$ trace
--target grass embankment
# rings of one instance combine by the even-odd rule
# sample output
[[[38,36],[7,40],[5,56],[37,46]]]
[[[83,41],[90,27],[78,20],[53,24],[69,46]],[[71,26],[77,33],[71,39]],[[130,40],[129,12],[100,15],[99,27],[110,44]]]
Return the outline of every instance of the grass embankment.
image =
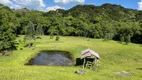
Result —
[[[135,68],[142,68],[142,47],[136,44],[132,44],[126,45],[113,41],[104,42],[103,40],[99,39],[89,39],[80,37],[60,37],[60,41],[58,42],[52,39],[51,38],[50,40],[48,36],[43,36],[41,40],[40,39],[35,41],[36,50],[32,50],[32,48],[25,48],[22,50],[17,50],[13,52],[10,56],[1,56],[0,59],[0,80],[127,80],[125,79],[132,80],[140,80],[142,77],[142,70],[138,70]],[[99,61],[99,72],[92,71],[88,69],[85,70],[87,71],[85,75],[78,75],[74,73],[76,70],[83,69],[80,67],[71,67],[45,66],[25,66],[24,64],[32,57],[36,55],[39,51],[44,50],[63,50],[68,51],[72,54],[74,59],[80,57],[81,53],[79,52],[87,48],[89,48],[98,52],[101,58]],[[129,77],[117,75],[113,74],[113,72],[117,72],[120,71],[126,71],[132,73],[132,76]]]

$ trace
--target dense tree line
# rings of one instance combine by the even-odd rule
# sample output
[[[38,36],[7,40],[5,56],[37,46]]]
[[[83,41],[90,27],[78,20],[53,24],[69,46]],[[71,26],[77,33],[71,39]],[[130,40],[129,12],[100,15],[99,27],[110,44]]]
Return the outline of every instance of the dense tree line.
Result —
[[[100,39],[101,38],[105,40],[117,40],[123,42],[129,43],[130,42],[138,43],[142,43],[142,11],[141,11],[130,9],[125,8],[120,5],[110,4],[107,3],[100,6],[90,5],[78,5],[68,10],[59,9],[55,11],[44,12],[33,10],[29,10],[25,8],[17,10],[11,9],[8,7],[1,4],[0,5],[0,46],[0,51],[13,47],[14,41],[16,37],[16,36],[25,34],[25,38],[29,39],[30,38],[35,38],[34,34],[35,35],[39,36],[44,34],[45,35],[51,35],[51,36],[55,35],[60,36],[58,35],[65,36],[82,36],[87,37]]]

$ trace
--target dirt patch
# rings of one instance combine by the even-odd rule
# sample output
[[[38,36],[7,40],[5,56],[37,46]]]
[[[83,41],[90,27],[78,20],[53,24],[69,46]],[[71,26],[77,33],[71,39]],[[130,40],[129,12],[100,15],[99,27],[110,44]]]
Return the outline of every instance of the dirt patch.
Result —
[[[123,76],[131,76],[132,74],[128,72],[124,71],[120,71],[122,72],[112,72],[115,74]]]

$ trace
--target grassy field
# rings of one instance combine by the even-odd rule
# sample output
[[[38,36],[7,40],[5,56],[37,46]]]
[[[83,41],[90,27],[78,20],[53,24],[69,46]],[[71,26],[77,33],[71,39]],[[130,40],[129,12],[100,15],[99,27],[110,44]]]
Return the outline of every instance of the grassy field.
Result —
[[[107,42],[100,39],[91,39],[79,37],[60,37],[60,39],[58,42],[54,39],[50,39],[49,36],[43,36],[41,40],[40,39],[35,41],[35,50],[32,49],[34,48],[24,48],[23,50],[19,50],[13,51],[13,53],[9,56],[0,56],[0,80],[138,80],[142,79],[142,70],[138,70],[137,68],[142,68],[142,48],[140,45],[136,44],[131,44],[127,45],[121,44],[115,41],[107,41]],[[91,69],[85,69],[87,74],[83,75],[78,75],[74,73],[77,69],[78,70],[83,68],[81,66],[75,67],[70,67],[52,66],[25,66],[24,64],[28,62],[28,60],[36,55],[39,51],[44,50],[63,50],[68,51],[73,54],[74,61],[76,57],[78,59],[81,55],[81,51],[85,49],[89,48],[99,53],[100,57],[99,62],[99,70],[98,72],[90,70]],[[131,76],[124,76],[113,74],[113,72],[118,72],[120,71],[124,71],[129,72],[133,75]],[[22,37],[18,38],[19,39]]]

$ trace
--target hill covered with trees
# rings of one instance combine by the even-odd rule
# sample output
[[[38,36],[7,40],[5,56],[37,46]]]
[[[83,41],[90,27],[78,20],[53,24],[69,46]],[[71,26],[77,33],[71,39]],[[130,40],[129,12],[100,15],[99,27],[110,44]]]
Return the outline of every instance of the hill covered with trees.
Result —
[[[142,43],[142,11],[141,11],[130,9],[125,8],[120,5],[106,3],[100,6],[90,5],[78,5],[68,10],[59,9],[55,11],[44,12],[33,10],[29,10],[25,8],[17,10],[11,9],[8,7],[1,4],[0,5],[0,46],[0,51],[7,49],[13,48],[13,47],[15,43],[14,41],[17,35],[29,34],[27,32],[28,29],[34,29],[35,34],[53,35],[70,36],[80,36],[98,39],[111,40],[117,40],[123,42],[130,43],[128,42],[138,43]],[[42,29],[38,26],[42,26],[43,32],[40,30],[40,34],[36,29]],[[30,23],[32,25],[31,27],[33,28],[27,27]],[[29,30],[29,32],[32,31],[34,30]]]

